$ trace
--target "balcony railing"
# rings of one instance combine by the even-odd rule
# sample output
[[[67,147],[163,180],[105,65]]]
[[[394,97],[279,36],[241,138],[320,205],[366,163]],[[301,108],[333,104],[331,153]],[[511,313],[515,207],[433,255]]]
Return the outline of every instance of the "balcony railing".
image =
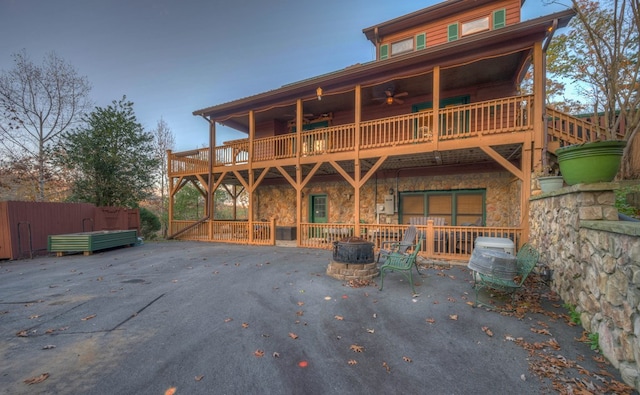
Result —
[[[359,149],[363,150],[431,142],[437,140],[450,140],[482,135],[506,133],[529,130],[533,127],[531,116],[533,95],[506,98],[444,108],[439,110],[439,133],[435,132],[434,111],[430,110],[361,122],[359,129],[360,144]],[[306,131],[300,134],[300,146],[297,145],[297,134],[293,133],[289,134],[257,139],[253,141],[253,162],[295,158],[299,149],[301,157],[353,151],[356,149],[356,124],[351,123]],[[206,173],[208,169],[208,160],[209,150],[206,148],[182,153],[172,153],[170,157],[171,175]],[[214,166],[233,166],[249,162],[249,139],[242,139],[228,142],[214,149],[215,161]]]
[[[552,108],[547,108],[547,120],[548,138],[552,141],[559,141],[565,144],[575,144],[594,141],[606,136],[606,129],[596,124],[592,123],[583,118],[577,118]]]

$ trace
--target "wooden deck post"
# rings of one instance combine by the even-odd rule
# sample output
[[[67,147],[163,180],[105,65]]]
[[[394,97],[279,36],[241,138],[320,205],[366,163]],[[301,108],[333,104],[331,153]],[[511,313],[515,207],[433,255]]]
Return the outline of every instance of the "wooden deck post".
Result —
[[[209,219],[208,224],[208,239],[213,241],[214,231],[213,222],[214,216],[215,218],[214,211],[215,206],[214,201],[214,178],[213,173],[215,152],[216,132],[215,122],[213,119],[209,119],[209,140],[208,177],[207,181],[208,185],[207,190],[207,215]]]
[[[254,110],[249,110],[249,151],[248,166],[249,164],[248,173],[248,182],[249,186],[248,191],[248,218],[247,218],[249,230],[249,244],[253,244],[254,234],[253,230],[254,212],[255,212],[253,203],[255,191],[254,190],[254,175],[252,163],[253,143],[255,135],[255,115]]]
[[[173,176],[171,176],[172,158],[172,150],[166,150],[167,158],[167,172],[169,184],[168,187],[169,202],[168,207],[168,225],[167,234],[163,235],[166,237],[174,233],[172,230],[173,226],[173,210],[174,198],[173,193],[174,187],[173,189],[174,181]]]
[[[360,133],[361,111],[361,85],[355,85],[355,118],[354,122],[355,134],[355,147],[354,170],[354,225],[356,238],[360,236],[360,191],[361,187],[360,182],[361,177],[360,158]]]
[[[433,121],[433,128],[432,137],[436,145],[436,150],[438,150],[438,146],[440,131],[440,119],[439,115],[440,103],[440,66],[435,66],[433,70],[433,91],[432,95]]]
[[[434,223],[433,219],[428,219],[427,222],[427,226],[425,239],[424,243],[426,244],[426,253],[428,257],[433,257],[434,255],[434,246],[435,236]]]

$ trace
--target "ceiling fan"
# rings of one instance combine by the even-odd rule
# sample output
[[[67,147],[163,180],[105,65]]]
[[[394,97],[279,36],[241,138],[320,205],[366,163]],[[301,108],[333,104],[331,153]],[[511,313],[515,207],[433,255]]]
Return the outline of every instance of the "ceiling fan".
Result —
[[[395,92],[390,88],[389,88],[384,91],[385,95],[384,97],[377,97],[373,98],[373,100],[380,101],[382,101],[382,104],[386,104],[390,105],[395,103],[402,104],[404,103],[404,100],[400,99],[402,97],[408,96],[408,92],[393,93]]]

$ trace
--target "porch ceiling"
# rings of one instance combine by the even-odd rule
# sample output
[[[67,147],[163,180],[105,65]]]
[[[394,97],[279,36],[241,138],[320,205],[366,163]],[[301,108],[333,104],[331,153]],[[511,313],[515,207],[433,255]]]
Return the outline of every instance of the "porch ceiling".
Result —
[[[441,90],[446,91],[463,91],[469,87],[480,87],[503,82],[515,83],[519,71],[529,54],[527,50],[512,53],[502,56],[480,60],[459,66],[446,68],[441,71]],[[407,92],[404,106],[408,107],[405,111],[410,112],[411,105],[423,101],[430,101],[433,93],[433,86],[432,69],[406,77],[390,78],[384,81],[362,86],[361,95],[363,111],[370,107],[379,108],[385,104],[373,99],[385,96],[385,90],[390,89],[396,93]],[[308,118],[315,118],[323,114],[355,111],[355,89],[334,93],[330,91],[324,93],[321,100],[308,100],[303,102],[303,114]],[[256,124],[275,121],[284,123],[295,120],[295,103],[288,104],[255,112]],[[247,133],[249,129],[249,119],[247,113],[238,116],[232,117],[221,123]]]

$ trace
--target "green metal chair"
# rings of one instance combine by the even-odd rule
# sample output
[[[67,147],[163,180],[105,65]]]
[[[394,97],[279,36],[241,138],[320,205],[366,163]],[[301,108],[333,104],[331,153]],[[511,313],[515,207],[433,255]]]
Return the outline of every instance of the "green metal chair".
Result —
[[[395,241],[383,241],[380,248],[377,258],[376,262],[379,262],[381,257],[387,258],[391,254],[395,252],[401,253],[405,253],[410,247],[414,245],[416,237],[417,232],[417,228],[414,226],[409,226],[404,233],[402,241],[399,242]]]
[[[410,254],[395,252],[390,253],[380,268],[380,273],[381,279],[380,290],[383,290],[383,285],[384,277],[387,271],[397,271],[404,275],[408,280],[414,294],[416,293],[413,282],[412,274],[412,270],[415,266],[416,271],[420,274],[416,261],[417,255],[421,248],[423,240],[421,237],[417,244],[412,246],[413,250]]]

